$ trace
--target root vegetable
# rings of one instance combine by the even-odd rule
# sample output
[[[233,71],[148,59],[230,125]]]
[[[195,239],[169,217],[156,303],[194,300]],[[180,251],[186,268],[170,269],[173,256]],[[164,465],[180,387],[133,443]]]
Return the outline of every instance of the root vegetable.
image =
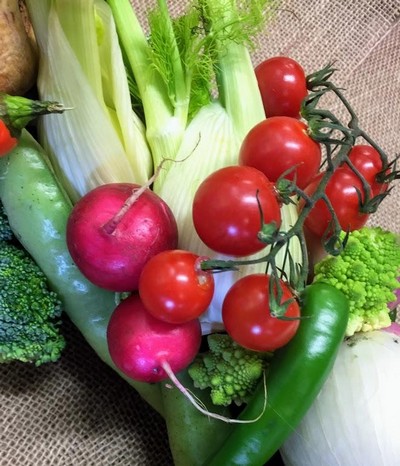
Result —
[[[99,287],[119,292],[137,290],[140,274],[146,262],[157,253],[167,249],[174,249],[177,245],[177,225],[172,213],[166,203],[159,197],[147,188],[141,190],[139,185],[128,183],[111,183],[95,188],[80,199],[75,205],[68,220],[67,229],[67,245],[74,262],[87,279]]]
[[[167,372],[177,373],[189,365],[199,351],[201,340],[201,329],[199,321],[196,319],[183,324],[170,324],[157,319],[148,313],[138,295],[134,294],[121,302],[114,311],[109,322],[107,333],[108,345],[111,357],[117,367],[129,377],[135,380],[152,383],[168,378]]]
[[[0,91],[14,95],[24,95],[34,84],[37,76],[38,54],[36,43],[31,25],[24,2],[20,0],[0,0]]]

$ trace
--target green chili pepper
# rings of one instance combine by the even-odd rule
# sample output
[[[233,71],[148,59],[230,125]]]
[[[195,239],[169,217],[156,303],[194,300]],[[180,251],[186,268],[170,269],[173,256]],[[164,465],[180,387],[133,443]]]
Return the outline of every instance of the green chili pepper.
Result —
[[[344,294],[331,285],[318,283],[307,286],[302,296],[302,313],[304,317],[294,338],[282,350],[277,350],[271,362],[267,376],[267,407],[259,420],[249,424],[236,424],[227,438],[218,451],[203,464],[207,466],[229,466],[233,465],[250,466],[262,466],[270,459],[286,439],[295,429],[319,392],[332,368],[339,346],[343,340],[348,319],[348,302]],[[262,412],[265,399],[264,388],[261,384],[240,417],[244,419],[255,419]]]
[[[26,250],[30,253],[47,277],[51,286],[60,296],[67,314],[102,360],[115,369],[109,354],[106,339],[106,330],[109,318],[116,305],[116,295],[93,285],[84,278],[71,259],[66,245],[65,236],[66,224],[72,205],[58,183],[51,169],[46,155],[41,147],[27,131],[23,130],[18,146],[7,156],[0,158],[0,197],[8,216],[12,228]],[[160,388],[158,384],[151,385],[126,379],[159,413],[163,412]]]

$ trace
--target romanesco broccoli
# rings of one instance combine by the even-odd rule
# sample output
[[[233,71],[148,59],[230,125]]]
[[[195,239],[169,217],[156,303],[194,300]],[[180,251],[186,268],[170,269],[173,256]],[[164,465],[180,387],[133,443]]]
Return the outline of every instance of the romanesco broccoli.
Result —
[[[214,405],[227,406],[234,402],[238,405],[246,403],[252,394],[266,367],[270,354],[251,351],[240,346],[235,342],[226,334],[216,334],[208,335],[207,339],[209,351],[203,353],[199,353],[194,362],[189,367],[188,372],[194,382],[195,387],[202,389],[211,388],[210,396]]]
[[[37,365],[58,359],[65,345],[65,341],[59,329],[59,318],[62,310],[61,303],[57,294],[49,290],[45,276],[26,251],[9,242],[0,241],[0,363],[16,360],[33,363]]]
[[[350,315],[346,335],[350,336],[357,332],[365,332],[386,327],[391,324],[390,313],[387,303],[395,299],[394,290],[400,286],[397,280],[400,270],[400,237],[394,233],[385,230],[380,227],[370,227],[366,226],[349,234],[348,241],[342,253],[337,256],[328,256],[315,265],[315,270],[314,282],[323,282],[328,283],[343,291],[349,300],[350,308]]]

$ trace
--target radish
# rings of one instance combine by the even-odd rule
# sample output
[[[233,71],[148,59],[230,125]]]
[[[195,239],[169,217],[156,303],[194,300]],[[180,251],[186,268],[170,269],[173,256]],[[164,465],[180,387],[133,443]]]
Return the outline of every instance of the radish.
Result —
[[[82,197],[75,205],[69,217],[67,225],[67,245],[72,258],[84,276],[97,286],[116,292],[132,291],[137,289],[140,274],[145,263],[156,254],[167,249],[174,249],[177,245],[178,233],[176,221],[170,209],[164,201],[147,187],[129,183],[110,183],[95,188]]]
[[[107,330],[107,339],[110,355],[115,365],[128,377],[138,381],[153,383],[166,379],[172,373],[177,373],[189,365],[195,357],[199,350],[201,342],[201,328],[198,319],[192,320],[183,324],[170,324],[157,319],[148,312],[137,294],[132,294],[118,305],[111,316]]]

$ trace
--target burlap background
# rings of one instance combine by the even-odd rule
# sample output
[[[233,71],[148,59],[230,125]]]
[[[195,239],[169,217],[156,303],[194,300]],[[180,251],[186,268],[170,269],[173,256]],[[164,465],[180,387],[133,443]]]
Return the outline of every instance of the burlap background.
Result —
[[[0,367],[0,466],[39,466],[172,465],[165,429],[162,419],[144,404],[132,390],[98,359],[72,326],[67,321],[64,329],[69,345],[59,363],[38,368],[15,364]],[[254,55],[255,64],[264,57],[280,54],[288,54],[302,63],[308,73],[334,60],[338,70],[335,81],[347,89],[347,95],[358,112],[363,125],[381,144],[392,155],[400,151],[400,23],[400,0],[362,0],[350,2],[346,0],[283,0],[274,22],[260,39],[260,47]],[[399,186],[373,218],[371,222],[400,232],[400,216],[397,209],[400,199]],[[152,2],[141,0],[133,0],[139,12],[145,10]],[[181,2],[170,2],[171,10],[176,11],[181,7]]]

